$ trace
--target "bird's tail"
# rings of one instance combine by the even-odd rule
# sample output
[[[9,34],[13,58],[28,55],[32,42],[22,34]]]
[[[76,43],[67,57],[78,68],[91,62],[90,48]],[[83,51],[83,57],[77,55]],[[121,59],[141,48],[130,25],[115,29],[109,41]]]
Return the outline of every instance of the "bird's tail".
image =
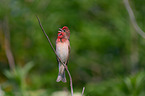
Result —
[[[63,65],[64,64],[59,63],[59,72],[56,82],[60,82],[61,81],[65,83],[66,81],[67,83],[66,79],[65,74],[65,69]]]

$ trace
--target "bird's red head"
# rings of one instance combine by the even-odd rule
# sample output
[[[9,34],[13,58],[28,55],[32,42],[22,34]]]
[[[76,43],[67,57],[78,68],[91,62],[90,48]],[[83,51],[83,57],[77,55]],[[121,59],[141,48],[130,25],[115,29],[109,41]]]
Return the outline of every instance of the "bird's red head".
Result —
[[[68,28],[69,27],[65,26],[61,29],[64,30],[68,30]]]
[[[65,26],[61,29],[61,28],[59,28],[61,30],[57,32],[60,32],[58,33],[59,35],[62,34],[61,36],[64,37],[68,39],[70,38],[70,31],[69,28],[67,26]],[[59,33],[60,33],[60,34]]]

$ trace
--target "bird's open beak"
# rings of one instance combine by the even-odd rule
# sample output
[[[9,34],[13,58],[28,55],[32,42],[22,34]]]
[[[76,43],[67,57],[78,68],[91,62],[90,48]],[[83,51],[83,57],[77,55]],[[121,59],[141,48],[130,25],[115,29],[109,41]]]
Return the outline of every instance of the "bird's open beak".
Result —
[[[60,27],[59,30],[63,31]]]
[[[60,28],[58,29],[61,30],[57,32],[64,32],[64,30]]]

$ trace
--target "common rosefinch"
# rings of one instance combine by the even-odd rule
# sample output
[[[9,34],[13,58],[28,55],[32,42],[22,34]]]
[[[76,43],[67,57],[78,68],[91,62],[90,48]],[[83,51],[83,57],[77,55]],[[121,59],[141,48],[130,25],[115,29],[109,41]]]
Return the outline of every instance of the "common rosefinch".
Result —
[[[59,32],[58,35],[56,42],[56,53],[61,60],[61,61],[59,59],[57,58],[59,65],[59,73],[56,81],[58,82],[63,81],[61,82],[66,82],[65,72],[65,68],[63,64],[60,62],[62,61],[64,64],[67,64],[68,62],[70,50],[70,44],[69,40],[70,36],[70,29],[69,31],[68,27],[65,26],[61,29],[62,28],[58,28],[61,30],[57,32]]]

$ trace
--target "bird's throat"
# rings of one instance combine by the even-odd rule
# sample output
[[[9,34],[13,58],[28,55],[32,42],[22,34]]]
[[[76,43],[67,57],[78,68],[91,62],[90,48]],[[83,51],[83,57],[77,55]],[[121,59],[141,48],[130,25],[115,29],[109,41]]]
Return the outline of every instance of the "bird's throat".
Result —
[[[62,38],[58,38],[57,41],[60,42],[64,42],[68,39]]]

